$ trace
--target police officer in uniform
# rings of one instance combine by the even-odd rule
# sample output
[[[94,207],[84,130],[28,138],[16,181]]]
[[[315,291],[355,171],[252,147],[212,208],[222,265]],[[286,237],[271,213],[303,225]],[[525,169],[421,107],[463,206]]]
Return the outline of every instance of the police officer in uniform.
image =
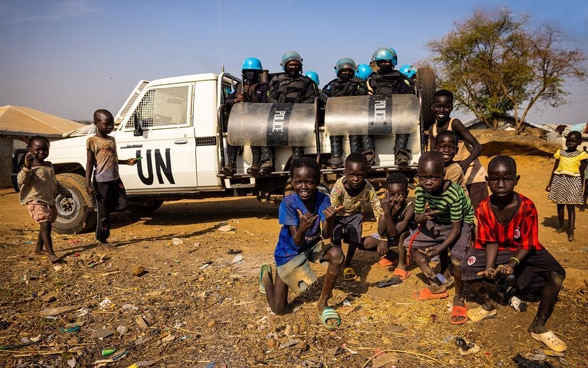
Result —
[[[227,98],[225,102],[225,108],[230,110],[235,103],[244,102],[252,103],[267,102],[268,92],[269,87],[268,83],[261,82],[261,75],[264,71],[260,60],[256,58],[248,58],[244,60],[242,68],[242,77],[243,83],[238,85],[232,93]],[[227,165],[222,169],[222,173],[228,177],[236,173],[236,160],[239,148],[227,144],[226,150],[227,152]],[[262,147],[256,146],[251,146],[252,156],[252,164],[247,170],[247,174],[252,175],[257,175],[260,168],[261,153]]]
[[[281,64],[284,72],[271,79],[268,94],[270,103],[313,103],[318,94],[317,88],[314,82],[309,78],[302,74],[302,59],[299,53],[295,51],[288,51],[282,55]],[[267,173],[274,170],[274,163],[273,152],[270,147],[262,149],[262,156],[261,173]],[[304,146],[292,147],[292,158],[295,159],[304,156]]]
[[[350,58],[343,58],[338,60],[334,68],[337,78],[329,82],[323,89],[319,98],[321,104],[325,105],[329,97],[367,95],[367,89],[366,84],[362,79],[355,77],[357,68],[355,61]],[[343,136],[330,136],[331,156],[328,163],[334,168],[339,168],[343,166]],[[362,136],[349,136],[351,152],[362,152],[362,146],[361,142]]]
[[[397,65],[397,55],[394,49],[383,47],[375,50],[372,56],[372,63],[376,64],[378,70],[368,78],[367,83],[368,93],[371,95],[379,95],[390,96],[393,94],[415,94],[408,79],[398,71],[393,68]],[[409,165],[408,134],[397,134],[395,145],[395,164],[401,166]],[[373,141],[373,137],[367,135],[368,139],[364,139],[363,146],[364,152],[368,152],[367,156],[369,162],[369,151],[374,151],[375,147]]]

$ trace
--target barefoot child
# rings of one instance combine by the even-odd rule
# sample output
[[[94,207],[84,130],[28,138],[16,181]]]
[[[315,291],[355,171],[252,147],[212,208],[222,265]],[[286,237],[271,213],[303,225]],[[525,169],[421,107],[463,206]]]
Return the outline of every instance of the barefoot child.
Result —
[[[67,189],[57,182],[52,164],[44,159],[49,155],[49,148],[50,144],[48,138],[41,136],[34,136],[28,140],[28,147],[29,151],[26,155],[24,165],[17,176],[17,180],[20,192],[19,197],[21,204],[26,205],[31,217],[40,224],[40,229],[34,254],[39,255],[47,255],[48,260],[53,263],[59,260],[53,249],[51,234],[52,228],[52,223],[56,220],[57,212],[55,205],[55,199],[58,193],[70,199],[72,195]]]
[[[588,158],[588,152],[576,150],[582,141],[581,132],[573,131],[566,136],[566,150],[557,150],[554,156],[556,160],[553,169],[550,181],[546,188],[549,193],[548,198],[557,204],[557,210],[559,223],[558,234],[566,230],[564,226],[564,207],[567,207],[568,217],[568,225],[567,229],[569,241],[574,241],[575,215],[575,205],[581,205],[583,202],[583,196],[582,189],[584,178],[584,172]]]
[[[119,176],[118,164],[135,165],[137,161],[136,157],[125,160],[118,160],[115,138],[108,135],[114,128],[114,117],[108,110],[100,109],[94,112],[94,123],[97,129],[96,135],[88,138],[86,145],[87,150],[86,181],[86,190],[88,194],[95,196],[97,207],[97,219],[96,238],[102,247],[109,249],[115,248],[106,241],[110,235],[110,213],[114,211],[123,211],[126,207],[126,195],[124,191],[124,186]]]
[[[260,271],[260,291],[266,295],[269,306],[275,314],[284,314],[288,308],[288,290],[292,289],[297,295],[318,280],[310,267],[309,262],[329,262],[321,293],[317,305],[320,319],[326,328],[335,328],[340,325],[340,318],[333,308],[327,306],[327,300],[330,296],[344,260],[344,256],[340,247],[335,246],[328,241],[332,234],[336,210],[332,207],[329,196],[316,190],[320,180],[320,169],[317,162],[305,156],[293,162],[290,174],[294,192],[284,197],[279,209],[279,221],[282,226],[274,254],[276,265],[276,275],[273,281],[271,265],[263,264]]]
[[[345,160],[344,176],[337,180],[332,189],[330,199],[333,207],[337,207],[341,206],[341,210],[337,212],[334,225],[332,240],[335,245],[340,247],[342,241],[349,243],[348,258],[345,263],[344,270],[344,277],[347,279],[354,279],[356,275],[353,269],[349,266],[355,250],[361,243],[363,214],[364,204],[369,202],[378,222],[383,214],[379,199],[371,183],[365,180],[368,168],[368,163],[366,158],[362,153],[356,152],[351,152]]]
[[[455,287],[455,292],[450,323],[455,324],[462,324],[467,322],[467,309],[463,300],[460,266],[470,240],[473,226],[473,210],[470,201],[458,184],[443,179],[444,173],[444,161],[440,153],[430,151],[423,154],[419,160],[417,171],[419,183],[415,191],[415,218],[420,227],[415,233],[404,241],[404,246],[409,248],[409,253],[429,281],[429,286],[417,292],[414,297],[420,300],[448,297],[447,284],[443,281],[450,278],[448,253],[450,249]],[[440,255],[441,271],[437,276],[429,264],[429,258]]]
[[[561,352],[567,349],[567,345],[553,333],[545,328],[545,324],[552,313],[562,284],[565,277],[565,270],[538,241],[538,215],[533,202],[528,198],[514,191],[519,179],[514,159],[507,156],[495,156],[488,165],[488,182],[492,195],[481,203],[476,212],[478,224],[478,233],[475,243],[467,253],[462,264],[462,277],[485,302],[480,307],[468,311],[468,317],[474,322],[497,316],[497,303],[491,299],[482,281],[485,278],[492,279],[514,275],[516,279],[516,290],[522,290],[538,276],[542,277],[545,281],[537,313],[528,330],[533,338],[542,342],[553,351]]]
[[[385,261],[392,267],[392,263],[389,258],[390,248],[396,246],[398,250],[398,264],[391,276],[397,276],[403,281],[411,275],[407,270],[406,259],[406,249],[403,245],[404,239],[415,231],[417,227],[414,217],[414,206],[412,202],[406,201],[408,194],[408,179],[403,173],[396,172],[389,175],[386,181],[386,195],[380,202],[384,215],[380,217],[378,224],[378,232],[363,238],[361,244],[356,248],[364,250],[376,250],[380,256],[380,265]],[[344,278],[346,274],[345,270],[349,267],[355,250],[350,243],[349,250],[345,260],[344,271]]]

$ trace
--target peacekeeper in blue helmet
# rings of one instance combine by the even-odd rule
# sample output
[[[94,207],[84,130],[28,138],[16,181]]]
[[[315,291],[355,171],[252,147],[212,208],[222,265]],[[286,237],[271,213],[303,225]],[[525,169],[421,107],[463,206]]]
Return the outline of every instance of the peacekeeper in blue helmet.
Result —
[[[243,83],[238,85],[225,100],[225,106],[229,111],[235,103],[243,102],[254,103],[267,102],[269,84],[261,81],[261,75],[264,71],[260,60],[256,58],[248,58],[244,60],[242,68],[242,77]],[[239,148],[227,144],[227,164],[222,170],[223,174],[230,176],[236,173],[236,160]],[[252,156],[252,164],[247,170],[247,174],[252,175],[257,175],[260,169],[261,153],[262,147],[256,146],[251,146]]]
[[[411,87],[415,92],[416,90],[416,76],[417,70],[412,66],[414,65],[407,64],[402,66],[398,69],[401,74],[402,74],[410,81]]]
[[[356,77],[361,79],[365,81],[372,75],[373,71],[369,64],[358,64],[357,70],[356,73]]]
[[[375,50],[372,56],[372,62],[377,65],[377,70],[368,78],[367,83],[368,93],[371,95],[379,95],[390,96],[393,94],[415,94],[412,88],[409,80],[397,70],[393,69],[397,64],[397,55],[394,49],[387,47],[382,47]],[[395,145],[395,164],[401,166],[405,166],[409,164],[410,158],[410,153],[408,149],[408,144],[409,134],[397,134]],[[374,150],[373,138],[369,136],[369,139],[363,141],[365,151]],[[418,124],[417,120],[414,124]]]
[[[317,90],[319,90],[320,80],[318,73],[314,71],[308,71],[303,75],[309,78],[315,83]]]
[[[302,75],[302,58],[298,52],[294,51],[288,51],[282,55],[281,64],[284,72],[274,77],[270,82],[268,94],[270,103],[313,103],[315,98],[318,97],[318,88],[311,78]],[[270,172],[274,170],[274,166],[273,151],[270,148],[262,150],[262,160],[261,169],[262,173]],[[304,146],[292,146],[292,159],[297,159],[304,155]]]
[[[365,81],[355,76],[357,68],[355,61],[350,58],[340,58],[334,67],[337,78],[329,82],[323,89],[319,97],[321,104],[325,105],[328,98],[342,96],[352,96],[367,95],[367,89]],[[343,164],[343,136],[330,136],[331,156],[328,163],[334,168],[340,168]],[[350,136],[351,152],[362,152],[361,136]]]

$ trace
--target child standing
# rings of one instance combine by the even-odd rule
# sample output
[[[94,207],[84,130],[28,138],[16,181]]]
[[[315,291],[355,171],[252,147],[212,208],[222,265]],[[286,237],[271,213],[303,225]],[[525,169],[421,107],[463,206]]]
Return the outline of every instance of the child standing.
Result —
[[[349,267],[352,258],[356,248],[361,246],[363,213],[364,204],[369,202],[377,221],[379,222],[383,214],[380,202],[373,186],[365,178],[367,174],[368,164],[366,157],[361,152],[351,152],[345,160],[344,176],[338,179],[331,190],[331,202],[332,206],[337,207],[341,206],[341,210],[337,212],[332,238],[333,242],[336,246],[341,246],[342,241],[349,243],[348,258],[345,263],[344,276],[349,279],[354,278],[356,275],[353,269]]]
[[[137,161],[136,157],[125,160],[118,160],[115,138],[108,135],[114,129],[114,117],[108,110],[100,109],[95,111],[93,118],[97,129],[95,136],[89,137],[86,144],[87,151],[86,180],[86,190],[88,194],[95,196],[97,207],[97,219],[96,238],[102,247],[109,249],[115,248],[107,242],[110,233],[110,213],[114,211],[121,211],[125,209],[127,204],[124,186],[119,176],[118,164],[135,165]]]
[[[445,165],[445,170],[444,179],[450,180],[455,183],[461,186],[467,196],[468,192],[465,182],[465,177],[460,165],[453,160],[457,152],[458,146],[458,138],[454,131],[448,130],[439,133],[435,139],[436,150],[442,155]]]
[[[458,145],[458,151],[453,160],[459,163],[464,173],[466,184],[473,208],[475,209],[480,202],[488,196],[488,189],[485,181],[486,171],[482,165],[478,157],[482,151],[482,147],[477,140],[462,123],[459,119],[455,119],[450,117],[453,107],[454,98],[453,93],[447,90],[440,90],[434,93],[433,102],[433,110],[435,117],[435,122],[429,129],[429,134],[431,141],[431,150],[436,152],[436,138],[437,134],[443,131],[448,130],[454,131],[457,135],[460,141]]]
[[[70,199],[72,194],[57,181],[52,163],[44,160],[48,157],[50,144],[48,138],[41,136],[34,136],[28,140],[28,147],[29,151],[25,157],[24,165],[17,176],[17,180],[20,192],[19,197],[21,204],[26,205],[31,216],[40,226],[37,243],[34,254],[39,255],[46,255],[49,261],[53,263],[59,260],[53,249],[51,234],[52,228],[52,223],[56,220],[57,212],[55,205],[55,199],[58,193]]]
[[[274,254],[276,265],[276,275],[273,281],[271,265],[263,264],[260,271],[260,291],[266,294],[268,303],[272,311],[277,314],[284,314],[288,307],[287,299],[289,289],[298,294],[306,289],[317,280],[308,262],[328,262],[328,267],[321,293],[317,305],[322,323],[326,328],[335,328],[341,324],[339,315],[327,303],[344,260],[344,256],[340,247],[335,246],[328,241],[332,235],[336,209],[332,207],[329,196],[316,190],[320,180],[320,169],[317,162],[310,158],[304,157],[293,161],[290,174],[294,192],[284,197],[279,208],[279,221],[282,226]]]
[[[564,207],[567,207],[568,215],[568,241],[574,241],[575,215],[575,204],[583,204],[583,195],[582,188],[584,180],[584,174],[588,157],[588,152],[576,150],[582,140],[581,132],[573,131],[566,136],[566,150],[557,150],[554,156],[556,160],[553,169],[550,181],[546,188],[549,193],[548,198],[557,204],[557,209],[559,225],[557,232],[560,233],[565,231],[564,222]]]
[[[448,285],[444,280],[450,279],[449,268],[449,259],[448,251],[451,250],[455,291],[450,323],[455,324],[462,324],[467,322],[467,310],[462,295],[462,287],[460,266],[471,236],[473,225],[473,210],[470,201],[458,184],[443,179],[444,171],[444,161],[440,153],[430,151],[423,154],[419,160],[417,171],[419,183],[415,191],[415,218],[420,227],[413,235],[405,240],[404,246],[409,248],[410,255],[430,282],[428,287],[417,292],[414,297],[421,300],[448,297],[446,290]],[[441,271],[437,276],[429,264],[429,258],[440,255]]]
[[[539,275],[545,282],[536,316],[528,329],[534,339],[542,342],[551,350],[561,352],[567,349],[566,344],[553,333],[545,328],[545,324],[552,313],[565,276],[565,270],[538,241],[538,217],[536,208],[530,199],[514,191],[519,179],[514,159],[507,156],[497,156],[491,160],[488,166],[488,182],[492,195],[481,203],[476,212],[478,227],[478,234],[474,244],[465,257],[467,261],[462,263],[463,278],[484,301],[480,307],[468,311],[468,317],[474,322],[497,316],[497,303],[491,299],[482,281],[483,278],[494,279],[498,277],[504,278],[513,274],[516,278],[516,290],[522,290]]]
[[[387,266],[393,265],[389,258],[390,248],[396,246],[398,250],[398,264],[391,276],[396,276],[403,280],[409,277],[411,272],[407,271],[406,258],[406,249],[403,245],[404,240],[418,228],[414,218],[414,206],[413,202],[406,201],[408,194],[408,178],[402,173],[396,172],[389,175],[386,181],[386,195],[380,202],[384,215],[380,217],[378,224],[378,233],[372,234],[362,239],[361,245],[356,248],[364,250],[376,250],[380,256],[380,265]],[[343,276],[350,275],[350,271],[345,272],[350,267],[351,261],[355,251],[355,247],[350,243],[348,253],[345,262]],[[352,276],[355,272],[351,268]]]

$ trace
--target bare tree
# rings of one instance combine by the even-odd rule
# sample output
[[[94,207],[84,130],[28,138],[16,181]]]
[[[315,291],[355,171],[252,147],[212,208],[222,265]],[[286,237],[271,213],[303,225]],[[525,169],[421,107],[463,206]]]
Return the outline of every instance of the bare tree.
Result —
[[[546,25],[531,28],[528,16],[524,16],[519,20],[514,20],[509,8],[499,8],[493,11],[476,10],[472,17],[461,23],[456,23],[455,28],[441,39],[431,41],[426,45],[432,52],[432,62],[436,67],[440,86],[454,92],[458,108],[470,110],[488,127],[496,129],[499,118],[512,110],[518,134],[529,111],[539,103],[547,105],[555,108],[565,103],[566,92],[563,87],[568,80],[584,80],[586,72],[583,65],[586,61],[586,56],[581,49],[568,49],[564,46],[566,39],[563,34],[552,26]]]

